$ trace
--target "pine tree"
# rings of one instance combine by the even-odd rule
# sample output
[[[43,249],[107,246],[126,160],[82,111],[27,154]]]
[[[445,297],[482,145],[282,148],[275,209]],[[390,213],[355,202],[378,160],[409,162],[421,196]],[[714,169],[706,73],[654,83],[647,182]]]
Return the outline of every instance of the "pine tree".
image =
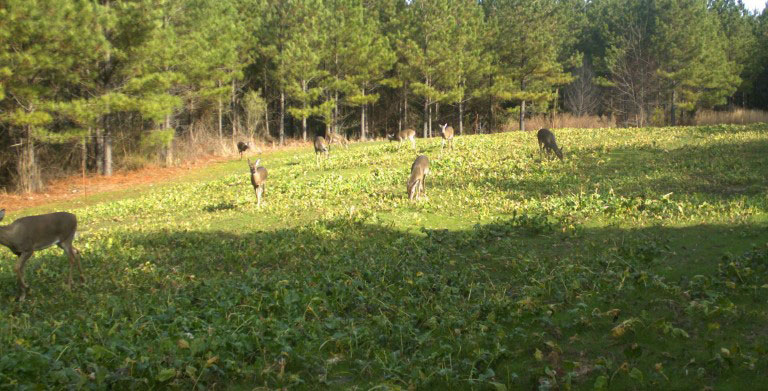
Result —
[[[321,27],[321,22],[325,16],[326,11],[321,1],[315,0],[294,4],[291,13],[296,22],[291,34],[287,36],[283,50],[278,59],[280,64],[291,64],[285,68],[284,75],[285,90],[289,98],[297,102],[297,106],[288,108],[289,113],[296,118],[300,119],[302,124],[302,139],[307,142],[307,119],[318,111],[314,103],[323,91],[318,85],[326,75],[321,67],[322,50],[325,46],[325,38],[324,31]]]
[[[564,30],[567,25],[562,19],[562,11],[555,0],[526,1],[520,0],[498,0],[493,2],[490,16],[496,26],[494,44],[496,51],[497,70],[498,74],[494,76],[495,82],[492,89],[498,98],[520,102],[519,110],[519,128],[525,131],[525,116],[528,102],[549,102],[556,96],[554,86],[567,84],[573,79],[564,70],[563,64],[559,61],[561,37],[565,35]]]
[[[16,168],[19,190],[27,193],[42,189],[42,180],[37,160],[36,143],[60,143],[81,138],[81,133],[66,126],[57,126],[53,130],[52,125],[59,125],[55,110],[57,104],[89,83],[88,72],[98,60],[105,45],[103,37],[98,33],[99,15],[94,5],[90,2],[71,0],[31,1],[8,0],[0,12],[3,22],[0,27],[0,73],[3,79],[3,98],[0,102],[0,126],[10,131],[17,152]]]
[[[658,72],[664,83],[664,90],[670,97],[670,121],[673,126],[676,122],[676,110],[678,106],[690,112],[698,106],[711,106],[725,103],[725,98],[733,93],[739,82],[737,68],[727,59],[725,51],[725,40],[714,17],[709,13],[704,3],[697,0],[657,0],[656,5],[657,13],[655,24],[654,44],[660,62]]]
[[[387,37],[382,33],[377,14],[374,9],[370,9],[358,0],[336,0],[331,2],[332,7],[329,11],[335,15],[334,21],[342,21],[342,25],[336,25],[334,40],[337,46],[335,51],[334,68],[336,76],[335,87],[344,93],[344,105],[360,108],[360,139],[365,140],[368,134],[366,114],[368,105],[375,103],[379,98],[379,94],[372,92],[379,86],[378,82],[384,78],[385,74],[392,66],[395,60],[395,56],[391,48]]]

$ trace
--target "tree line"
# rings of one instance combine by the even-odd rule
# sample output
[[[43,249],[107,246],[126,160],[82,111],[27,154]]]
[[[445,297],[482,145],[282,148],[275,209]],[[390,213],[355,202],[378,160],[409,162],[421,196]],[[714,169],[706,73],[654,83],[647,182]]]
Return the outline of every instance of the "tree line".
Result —
[[[492,131],[512,120],[523,130],[526,118],[565,111],[578,115],[612,115],[623,125],[644,126],[650,123],[678,124],[701,108],[768,107],[768,13],[752,13],[738,0],[164,0],[3,0],[0,7],[0,185],[8,190],[39,191],[48,176],[79,171],[111,175],[116,160],[141,155],[172,164],[176,142],[235,141],[240,138],[256,138],[282,144],[288,138],[304,139],[334,131],[361,140],[411,127],[422,137],[432,137],[438,123],[450,122],[460,134]]]

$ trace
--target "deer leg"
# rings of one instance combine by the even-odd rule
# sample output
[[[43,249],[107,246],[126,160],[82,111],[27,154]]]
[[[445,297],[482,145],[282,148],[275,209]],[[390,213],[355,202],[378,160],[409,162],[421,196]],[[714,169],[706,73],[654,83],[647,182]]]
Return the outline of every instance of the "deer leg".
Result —
[[[18,282],[20,293],[18,297],[18,301],[20,302],[24,301],[28,287],[24,280],[24,267],[27,260],[33,255],[34,251],[30,251],[22,254],[18,257],[17,262],[14,268],[17,275]]]
[[[257,205],[259,208],[261,203],[262,191],[263,191],[261,187],[260,187],[256,190],[257,196]]]
[[[75,258],[78,270],[80,274],[80,277],[81,283],[85,283],[85,279],[83,271],[81,265],[81,256],[79,250],[73,247],[75,246],[70,245],[73,255]]]
[[[71,242],[61,242],[57,245],[65,252],[69,259],[70,266],[69,270],[68,281],[69,288],[71,288],[73,284],[73,280],[72,276],[75,265],[75,258],[74,253]]]

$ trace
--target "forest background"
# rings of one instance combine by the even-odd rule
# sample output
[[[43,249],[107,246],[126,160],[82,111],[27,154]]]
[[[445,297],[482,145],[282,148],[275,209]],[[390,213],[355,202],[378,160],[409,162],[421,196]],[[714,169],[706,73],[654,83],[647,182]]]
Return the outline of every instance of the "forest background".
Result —
[[[250,140],[255,145],[278,145],[336,132],[354,140],[377,138],[410,127],[422,138],[438,135],[437,123],[451,123],[460,135],[554,126],[558,127],[669,126],[707,122],[768,121],[768,25],[768,11],[750,11],[741,0],[137,0],[3,0],[0,11],[0,190],[37,193],[49,179],[75,174],[111,176],[115,169],[132,169],[155,163],[171,165],[203,155],[231,153],[237,141]]]

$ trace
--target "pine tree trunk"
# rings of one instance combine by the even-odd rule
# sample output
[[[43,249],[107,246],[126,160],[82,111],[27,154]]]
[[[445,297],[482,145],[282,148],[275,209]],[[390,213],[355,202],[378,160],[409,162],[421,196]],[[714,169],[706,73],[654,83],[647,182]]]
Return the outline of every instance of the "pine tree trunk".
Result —
[[[361,106],[361,114],[360,135],[360,141],[365,141],[366,139],[366,127],[365,129],[366,121],[366,105],[363,103]],[[365,89],[363,88],[361,92],[364,99],[365,95]]]
[[[493,106],[493,95],[491,91],[489,91],[488,113],[488,127],[489,131],[494,128]],[[493,75],[489,75],[489,90],[490,90],[493,85]]]
[[[676,124],[676,105],[675,107],[676,101],[676,93],[674,88],[672,92],[671,101],[670,118],[671,126],[675,126]]]
[[[285,133],[285,94],[283,89],[281,87],[280,98],[280,112],[279,135],[279,143],[281,146],[284,145]]]
[[[424,114],[423,112],[424,117],[423,132],[423,137],[426,139],[428,136],[428,114],[429,102],[427,97],[425,97],[424,106]]]
[[[83,177],[84,177],[87,170],[88,154],[88,141],[93,130],[89,127],[86,135],[82,141],[81,169]]]
[[[269,137],[271,136],[270,132],[269,117],[269,101],[267,97],[266,91],[267,79],[267,65],[265,64],[263,68],[263,79],[264,85],[262,88],[262,97],[264,98],[265,106],[264,114],[265,122],[265,128],[266,136]]]
[[[112,147],[112,136],[110,130],[105,129],[103,138],[104,152],[104,169],[103,176],[112,176],[113,170]]]
[[[173,146],[172,148],[173,139],[164,147],[164,158],[165,166],[168,167],[172,166],[173,162]],[[171,129],[171,119],[170,115],[166,115],[165,120],[164,126],[164,130]]]
[[[230,114],[232,125],[232,141],[234,145],[236,137],[239,132],[238,120],[237,116],[236,105],[236,81],[233,76],[231,88],[231,106],[230,110],[231,116]]]
[[[463,133],[463,101],[460,100],[459,103],[459,135],[462,135]]]
[[[95,155],[96,159],[96,169],[99,175],[104,175],[104,144],[103,129],[96,129],[95,134],[95,147],[96,151]]]
[[[403,129],[408,128],[409,124],[408,119],[408,101],[407,97],[408,91],[407,86],[404,86],[403,101],[403,108],[404,112],[403,121]]]
[[[218,126],[219,142],[223,142],[223,104],[221,97],[219,97],[217,101],[218,101],[217,115],[218,121]],[[218,83],[218,87],[221,87],[221,83],[220,80]]]
[[[429,111],[428,118],[428,131],[430,139],[432,136],[433,138],[433,132],[432,125],[433,120],[432,113],[432,105],[429,105],[428,108],[428,113]]]
[[[335,133],[339,133],[338,123],[339,113],[339,107],[338,102],[339,100],[338,95],[338,91],[334,91],[334,100],[333,121],[333,129]]]
[[[306,116],[302,116],[302,137],[304,142],[308,141],[307,140],[307,120]],[[305,99],[306,99],[307,89],[307,82],[306,80],[302,80],[302,90],[305,95]],[[306,113],[307,105],[306,100],[304,103],[303,101],[303,108]]]
[[[40,175],[40,171],[36,161],[34,142],[31,136],[31,128],[28,124],[25,128],[25,132],[24,136],[21,140],[21,149],[17,168],[18,180],[18,187],[21,192],[26,193],[36,192],[42,189],[42,183]]]

